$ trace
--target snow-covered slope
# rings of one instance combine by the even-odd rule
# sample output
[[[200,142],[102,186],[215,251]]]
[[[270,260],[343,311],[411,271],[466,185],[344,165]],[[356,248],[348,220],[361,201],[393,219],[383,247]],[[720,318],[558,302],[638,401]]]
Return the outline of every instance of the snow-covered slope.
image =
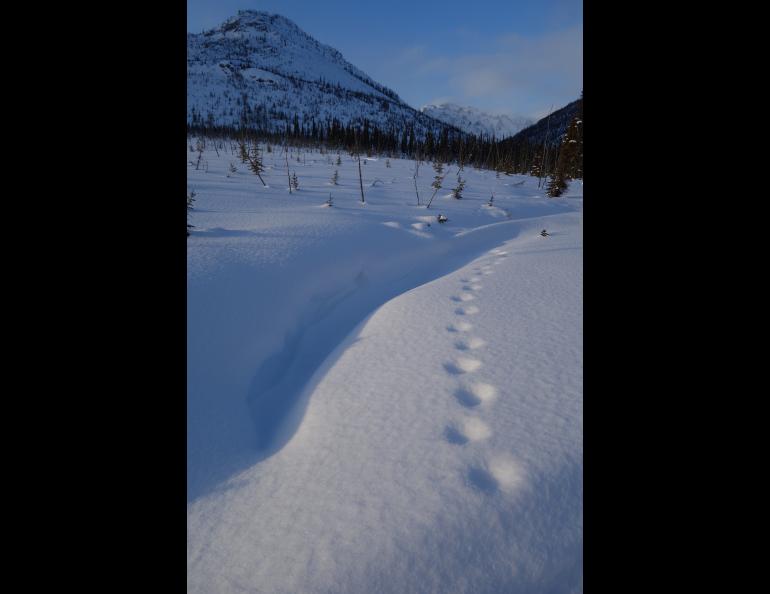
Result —
[[[489,137],[493,136],[498,140],[514,135],[521,130],[533,124],[535,120],[523,116],[513,117],[504,114],[498,115],[490,114],[476,108],[460,106],[452,103],[444,103],[439,105],[426,105],[421,108],[421,112],[474,135],[483,135]]]
[[[294,151],[288,159],[301,187],[289,195],[282,154],[265,152],[267,188],[241,166],[226,142],[215,152],[209,141],[200,168],[188,166],[188,186],[197,193],[188,250],[188,592],[352,593],[493,592],[563,593],[582,592],[582,185],[575,181],[564,198],[546,199],[533,178],[465,168],[465,198],[455,201],[449,193],[458,169],[453,167],[429,210],[424,205],[431,194],[432,168],[423,163],[417,180],[422,206],[416,206],[413,160],[368,159],[362,167],[367,203],[360,203],[357,163],[343,153],[341,166],[333,165],[337,155]],[[328,183],[333,171],[339,170],[339,186]],[[448,215],[448,223],[436,223],[438,213]],[[331,192],[334,206],[324,206]]]
[[[581,107],[581,99],[578,99],[557,110],[527,127],[523,129],[511,138],[512,143],[523,140],[533,144],[540,144],[545,141],[549,144],[554,145],[559,143],[566,132],[573,117],[578,114]]]
[[[319,43],[284,16],[253,10],[243,10],[218,27],[200,34],[188,34],[187,115],[189,123],[238,127],[245,116],[248,124],[265,130],[282,131],[292,125],[296,114],[300,124],[310,126],[313,120],[318,124],[335,118],[344,125],[366,119],[384,130],[392,127],[401,131],[412,125],[419,136],[427,129],[437,131],[445,124],[415,110],[401,100],[395,92],[376,82],[349,62],[335,48]]]

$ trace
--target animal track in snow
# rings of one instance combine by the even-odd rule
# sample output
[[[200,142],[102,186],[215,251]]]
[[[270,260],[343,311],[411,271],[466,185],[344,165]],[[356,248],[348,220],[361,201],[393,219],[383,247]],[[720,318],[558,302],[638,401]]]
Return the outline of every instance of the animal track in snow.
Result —
[[[460,321],[447,327],[447,330],[451,332],[466,332],[470,331],[473,327],[469,322]]]
[[[479,369],[482,365],[481,361],[472,357],[460,356],[452,361],[445,363],[444,366],[447,371],[453,374],[458,375],[466,373],[471,373]]]
[[[494,493],[498,488],[498,484],[494,477],[489,472],[482,468],[474,467],[468,473],[468,479],[472,486],[488,494]]]
[[[472,315],[477,313],[480,311],[478,307],[474,305],[470,305],[466,306],[460,307],[454,310],[457,315]]]
[[[525,473],[521,465],[508,456],[496,456],[482,467],[474,467],[469,470],[467,477],[472,486],[486,493],[493,493],[499,490],[510,494],[520,489],[525,484]]]
[[[486,345],[486,342],[482,339],[477,337],[473,337],[466,340],[460,340],[455,343],[455,347],[459,350],[471,350],[480,348]]]
[[[492,434],[491,429],[480,419],[476,417],[468,417],[455,424],[448,426],[445,432],[447,439],[452,443],[463,444],[469,441],[473,442],[483,440],[489,438]]]
[[[463,445],[469,441],[458,429],[452,426],[447,426],[444,433],[446,440],[450,443],[458,445]]]
[[[468,407],[474,407],[484,403],[492,402],[496,398],[498,393],[496,388],[489,384],[481,382],[473,382],[462,386],[455,392],[455,396],[462,405]]]
[[[470,301],[475,299],[475,298],[472,294],[468,293],[463,293],[462,295],[456,296],[451,297],[451,300],[457,302],[465,302]]]

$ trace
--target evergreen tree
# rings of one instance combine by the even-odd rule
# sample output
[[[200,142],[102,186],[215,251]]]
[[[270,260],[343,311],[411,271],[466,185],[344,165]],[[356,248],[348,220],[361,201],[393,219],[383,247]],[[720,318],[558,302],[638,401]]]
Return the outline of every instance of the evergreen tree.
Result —
[[[249,153],[245,139],[241,138],[238,142],[239,152],[239,156],[242,163],[247,164],[249,161]]]
[[[443,173],[443,165],[439,160],[433,162],[433,167],[436,173],[434,180],[431,185],[436,191],[441,188],[443,179],[441,174]]]
[[[261,156],[258,144],[256,143],[252,144],[248,142],[248,145],[244,142],[241,149],[242,156],[245,155],[249,169],[258,177],[263,184],[263,186],[266,186],[261,174],[264,170]]]
[[[452,189],[452,196],[456,199],[461,199],[465,184],[465,179],[464,181],[458,172],[457,182],[458,182],[456,187]]]
[[[187,216],[188,220],[187,225],[187,236],[190,237],[190,230],[195,227],[189,223],[189,214],[193,209],[193,205],[196,194],[194,190],[187,194]]]
[[[562,140],[555,169],[547,186],[547,196],[552,197],[559,197],[568,186],[568,181],[582,175],[582,119],[580,111],[572,120]]]
[[[296,192],[297,189],[298,191],[298,179],[295,171],[292,176],[291,180],[291,184]]]
[[[331,183],[336,186],[337,184],[338,186],[338,170],[335,169],[334,173],[331,179]]]

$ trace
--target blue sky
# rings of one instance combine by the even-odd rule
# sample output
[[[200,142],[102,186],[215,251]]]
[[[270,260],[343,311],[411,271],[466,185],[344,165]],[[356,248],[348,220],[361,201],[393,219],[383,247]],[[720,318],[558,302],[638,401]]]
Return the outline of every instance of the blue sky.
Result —
[[[449,101],[495,113],[541,117],[579,97],[582,87],[582,0],[385,0],[378,2],[362,0],[188,0],[187,31],[195,33],[218,25],[241,9],[257,9],[284,15],[320,42],[335,47],[346,59],[378,81],[394,90],[408,103],[418,109],[425,104]]]

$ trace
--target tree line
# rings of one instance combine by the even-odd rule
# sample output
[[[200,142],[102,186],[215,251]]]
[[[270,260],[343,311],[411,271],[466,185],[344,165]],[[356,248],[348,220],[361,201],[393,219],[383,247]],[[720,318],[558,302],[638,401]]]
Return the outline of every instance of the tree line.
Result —
[[[469,166],[505,174],[525,174],[537,176],[543,185],[547,184],[549,195],[559,196],[569,180],[583,178],[582,149],[583,98],[581,93],[576,112],[565,133],[536,141],[524,133],[498,141],[493,137],[465,133],[449,128],[443,128],[418,134],[413,125],[406,123],[402,129],[391,127],[383,129],[366,119],[344,124],[335,118],[319,122],[313,118],[304,122],[295,114],[282,130],[268,129],[244,115],[240,127],[220,126],[196,120],[187,126],[188,134],[214,138],[247,138],[251,141],[310,148],[322,147],[328,150],[344,150],[352,154],[378,155]]]

